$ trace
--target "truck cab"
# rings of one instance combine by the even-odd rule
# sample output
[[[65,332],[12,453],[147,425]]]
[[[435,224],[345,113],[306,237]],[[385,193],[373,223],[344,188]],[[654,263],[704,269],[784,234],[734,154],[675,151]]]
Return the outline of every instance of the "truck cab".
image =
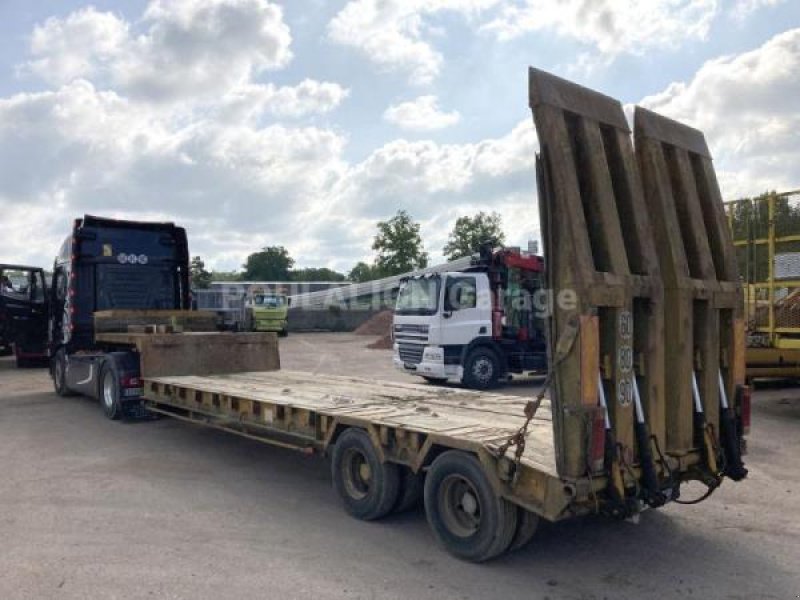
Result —
[[[539,286],[540,258],[521,254],[518,250],[486,248],[473,262],[471,267],[462,272],[435,273],[409,277],[402,281],[396,304],[393,325],[394,364],[399,369],[432,382],[458,381],[469,387],[480,389],[492,388],[502,378],[511,374],[536,373],[546,370],[547,361],[542,319],[534,313],[534,295]]]
[[[40,267],[0,264],[0,355],[14,353],[18,367],[29,366],[46,357],[47,321],[47,301],[44,271]]]
[[[288,336],[288,308],[291,300],[283,293],[256,292],[248,302],[246,307],[249,330],[261,332],[276,332],[281,336]]]
[[[108,417],[117,418],[137,404],[142,392],[138,355],[129,348],[96,343],[94,314],[99,311],[120,310],[147,311],[184,310],[190,309],[188,248],[185,230],[170,223],[154,223],[116,220],[88,216],[74,221],[71,234],[66,238],[55,260],[51,287],[48,332],[48,352],[51,359],[51,373],[56,393],[63,396],[78,393],[101,399]]]

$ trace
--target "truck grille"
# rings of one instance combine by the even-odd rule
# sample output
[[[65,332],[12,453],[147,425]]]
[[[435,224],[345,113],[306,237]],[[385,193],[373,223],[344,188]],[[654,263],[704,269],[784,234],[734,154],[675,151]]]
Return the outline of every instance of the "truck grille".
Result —
[[[425,344],[428,341],[429,325],[405,324],[394,326],[394,339],[399,342],[407,341]]]
[[[424,349],[424,345],[412,344],[407,344],[399,343],[399,356],[402,361],[407,364],[419,364],[422,360]]]

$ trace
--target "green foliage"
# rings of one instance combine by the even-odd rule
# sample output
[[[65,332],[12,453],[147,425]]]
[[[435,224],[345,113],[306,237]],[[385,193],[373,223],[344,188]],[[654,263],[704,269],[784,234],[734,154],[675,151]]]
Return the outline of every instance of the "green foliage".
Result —
[[[246,262],[243,266],[244,270],[242,278],[247,281],[286,281],[290,280],[290,271],[294,264],[294,260],[290,257],[288,252],[284,246],[270,246],[264,248],[259,252],[248,255]]]
[[[304,268],[294,270],[290,273],[292,281],[303,282],[322,281],[327,282],[331,281],[336,282],[345,280],[345,275],[327,268]]]
[[[212,274],[206,270],[204,262],[199,255],[191,258],[190,271],[192,286],[197,289],[205,289],[209,287],[212,280]]]
[[[351,270],[348,275],[349,280],[357,283],[361,283],[381,278],[382,274],[376,265],[370,265],[362,261],[356,264]]]
[[[388,276],[400,274],[428,266],[428,255],[424,251],[420,232],[420,225],[414,221],[406,211],[400,209],[394,217],[386,221],[382,221],[377,224],[378,232],[374,239],[372,247],[377,253],[376,266],[384,276]]]
[[[497,212],[487,213],[481,211],[472,217],[468,216],[459,217],[456,221],[443,250],[444,254],[450,261],[476,253],[485,242],[491,242],[495,245],[502,245],[505,239],[501,223],[501,217]]]
[[[231,282],[240,281],[242,277],[241,273],[236,271],[211,271],[211,281],[222,282]]]

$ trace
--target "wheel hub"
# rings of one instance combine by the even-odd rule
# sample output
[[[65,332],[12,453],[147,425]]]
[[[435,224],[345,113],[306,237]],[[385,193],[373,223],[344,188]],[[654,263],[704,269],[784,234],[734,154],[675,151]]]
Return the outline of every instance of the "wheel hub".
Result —
[[[444,523],[453,535],[463,538],[467,538],[473,535],[479,530],[481,523],[481,504],[477,493],[472,483],[467,479],[459,475],[451,475],[442,482],[439,500],[439,505]]]
[[[114,402],[113,391],[113,378],[107,375],[105,376],[103,383],[103,396],[104,402],[109,409],[113,406]]]
[[[478,505],[477,500],[472,494],[467,492],[462,496],[461,503],[461,508],[468,514],[474,516],[477,511]]]
[[[473,370],[474,375],[482,381],[486,381],[490,379],[492,374],[493,368],[490,361],[486,359],[481,359],[476,361],[474,365]]]
[[[342,462],[342,478],[347,492],[349,496],[355,499],[364,499],[370,491],[372,475],[372,471],[366,456],[358,450],[354,449],[348,449]]]

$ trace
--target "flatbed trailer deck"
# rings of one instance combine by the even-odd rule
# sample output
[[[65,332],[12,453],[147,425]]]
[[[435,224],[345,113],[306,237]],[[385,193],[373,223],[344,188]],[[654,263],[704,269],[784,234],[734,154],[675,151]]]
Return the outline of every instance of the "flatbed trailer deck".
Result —
[[[528,436],[514,487],[510,485],[510,465],[497,458],[499,447],[519,429],[524,419],[525,398],[419,384],[376,381],[357,378],[290,371],[268,371],[209,376],[189,376],[144,378],[144,394],[151,410],[214,426],[268,442],[312,452],[327,452],[345,427],[358,427],[367,431],[385,460],[403,465],[417,474],[445,449],[458,449],[475,453],[494,476],[493,485],[500,494],[514,503],[550,520],[587,512],[591,501],[589,479],[567,480],[557,474],[550,403],[545,399],[528,429]],[[597,491],[604,485],[604,478],[596,478],[593,483]]]

